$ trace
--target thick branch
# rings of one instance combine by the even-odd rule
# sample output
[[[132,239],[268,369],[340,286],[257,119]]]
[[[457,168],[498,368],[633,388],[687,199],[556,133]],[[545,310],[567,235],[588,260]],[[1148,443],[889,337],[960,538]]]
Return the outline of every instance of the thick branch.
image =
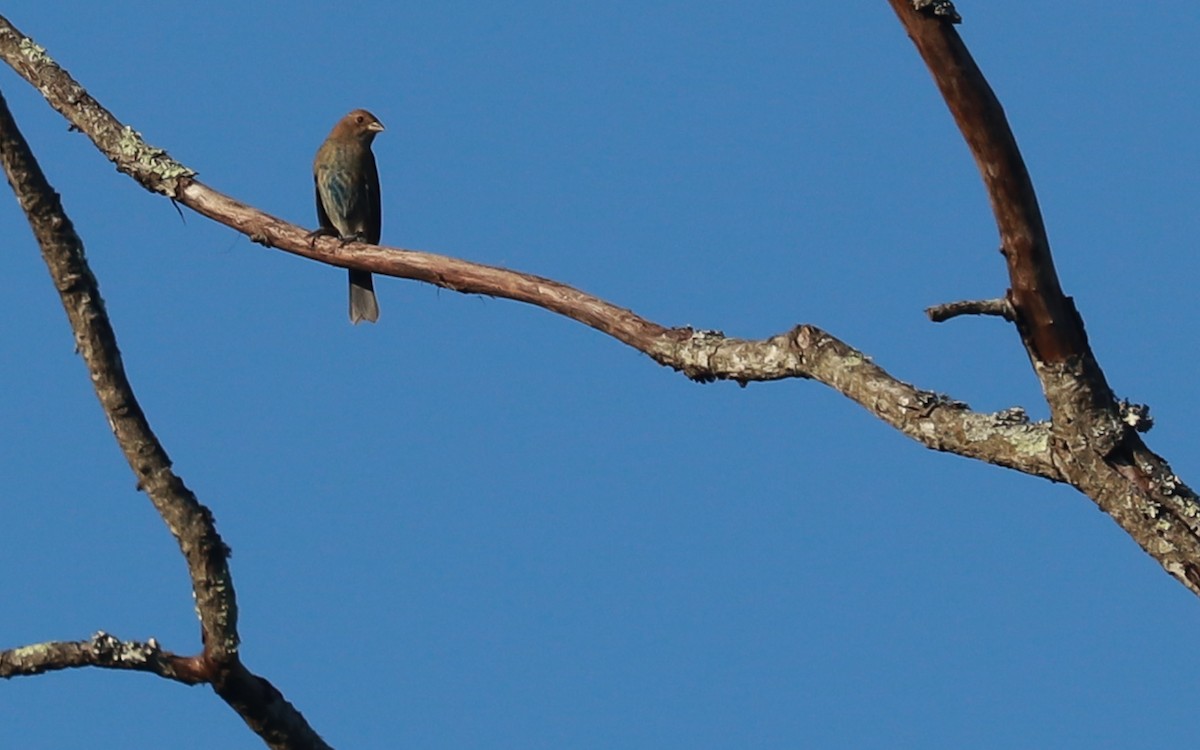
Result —
[[[1049,460],[1047,427],[1015,426],[994,422],[992,415],[971,412],[965,405],[899,381],[874,364],[864,354],[815,327],[803,326],[764,340],[729,339],[719,332],[664,327],[558,281],[438,255],[355,243],[343,247],[334,239],[309,240],[307,230],[263,213],[190,179],[184,179],[178,200],[198,212],[249,235],[261,242],[314,260],[368,270],[378,274],[424,281],[452,290],[506,298],[539,306],[598,329],[697,381],[730,380],[741,383],[797,378],[814,379],[843,393],[892,426],[929,447],[993,463],[1051,479],[1062,478]]]
[[[34,674],[48,669],[90,665],[147,670],[185,682],[207,681],[272,748],[323,748],[328,747],[289,703],[267,681],[250,674],[239,662],[236,600],[227,561],[228,549],[218,535],[210,512],[171,469],[170,459],[152,431],[125,374],[114,331],[109,323],[97,282],[86,261],[81,241],[12,118],[5,101],[0,95],[0,161],[38,241],[74,333],[77,349],[88,367],[95,390],[118,443],[138,479],[138,487],[145,491],[177,541],[185,558],[191,579],[204,647],[201,657],[190,659],[159,654],[155,645],[141,649],[100,634],[89,643],[47,644],[4,652],[16,674]]]
[[[52,106],[88,137],[107,158],[149,190],[162,193],[212,219],[245,234],[257,242],[325,263],[427,282],[451,290],[506,298],[543,307],[602,331],[698,381],[731,380],[742,383],[789,378],[812,378],[841,391],[908,435],[930,447],[972,457],[1049,478],[1060,478],[1045,453],[1038,455],[1024,430],[995,429],[980,441],[980,428],[992,418],[961,407],[947,408],[948,400],[898,381],[877,367],[861,368],[850,365],[868,361],[865,356],[827,334],[809,326],[758,342],[728,338],[718,333],[660,326],[620,307],[553,280],[428,253],[354,243],[343,246],[333,239],[308,240],[308,231],[224,195],[195,180],[193,171],[169,158],[164,151],[146,145],[135,131],[119,122],[34,43],[0,17],[0,55],[43,93]],[[932,433],[927,419],[934,414],[945,420],[945,434]],[[815,367],[813,361],[834,362],[839,355],[844,360],[842,369]]]
[[[0,96],[0,155],[6,175],[33,229],[75,335],[77,349],[87,365],[97,395],[119,445],[136,476],[139,488],[146,492],[184,553],[192,580],[206,653],[218,662],[237,652],[236,603],[226,560],[229,552],[217,533],[209,510],[205,508],[172,470],[169,456],[151,429],[126,376],[114,332],[108,320],[96,280],[87,264],[82,244],[55,191],[51,188],[14,122],[4,100]]]
[[[1058,362],[1087,352],[1087,342],[1081,323],[1069,299],[1062,292],[1050,254],[1049,243],[1033,185],[1001,105],[952,24],[915,8],[913,0],[888,0],[925,61],[975,159],[989,195],[1001,238],[1001,249],[1007,260],[1015,309],[1029,337],[1033,355],[1041,361]]]
[[[303,230],[221,194],[194,180],[194,172],[143,142],[138,134],[110,115],[36,45],[0,17],[0,54],[111,160],[148,189],[166,195],[265,244],[331,264],[424,281],[458,291],[504,297],[544,307],[605,332],[697,380],[731,379],[742,383],[791,377],[812,378],[835,388],[927,446],[1070,482],[1094,499],[1173,574],[1200,594],[1200,537],[1191,519],[1200,516],[1194,497],[1122,419],[1117,404],[1087,346],[1080,319],[1058,285],[1034,190],[1000,105],[950,24],[957,14],[935,12],[948,3],[918,2],[926,12],[915,10],[913,0],[889,0],[932,71],[981,169],[997,218],[1012,283],[1011,302],[1028,351],[1051,408],[1050,438],[1042,440],[1043,425],[1015,431],[999,417],[989,417],[1010,429],[992,429],[982,441],[977,430],[990,419],[896,380],[880,369],[857,367],[867,357],[815,328],[805,327],[761,341],[730,340],[720,334],[659,326],[617,306],[551,280],[436,255],[355,244],[343,248],[329,240],[308,244]],[[1137,476],[1132,496],[1108,483]],[[1149,487],[1172,487],[1170,493],[1146,496]],[[1103,498],[1123,497],[1127,507],[1110,506]],[[936,414],[946,425],[922,421]]]
[[[1090,497],[1173,575],[1195,593],[1200,594],[1200,508],[1194,493],[1177,478],[1163,459],[1146,448],[1109,386],[1088,344],[1081,317],[1060,288],[1033,185],[1000,103],[948,19],[929,13],[929,0],[888,0],[932,74],[975,159],[991,200],[1012,285],[1009,296],[1023,341],[1050,408],[1053,431],[1051,447],[1056,465],[1072,484]]]

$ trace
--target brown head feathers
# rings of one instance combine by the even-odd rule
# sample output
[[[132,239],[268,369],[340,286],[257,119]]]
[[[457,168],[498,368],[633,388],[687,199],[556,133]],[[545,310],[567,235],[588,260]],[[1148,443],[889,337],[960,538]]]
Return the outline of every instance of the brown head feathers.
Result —
[[[377,133],[384,130],[383,124],[370,112],[364,109],[356,109],[344,116],[334,127],[330,134],[329,138],[333,139],[350,138],[359,138],[371,141]]]

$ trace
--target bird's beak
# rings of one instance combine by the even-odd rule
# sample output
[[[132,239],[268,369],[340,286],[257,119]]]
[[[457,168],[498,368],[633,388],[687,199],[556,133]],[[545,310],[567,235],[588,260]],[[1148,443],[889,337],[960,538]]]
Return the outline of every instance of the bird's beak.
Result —
[[[386,130],[382,123],[376,121],[371,123],[367,127],[367,129],[372,132],[380,132]]]

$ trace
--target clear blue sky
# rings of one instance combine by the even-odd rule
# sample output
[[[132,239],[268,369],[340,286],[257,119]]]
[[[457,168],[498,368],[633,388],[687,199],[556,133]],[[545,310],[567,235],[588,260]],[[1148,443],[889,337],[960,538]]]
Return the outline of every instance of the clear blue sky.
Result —
[[[0,86],[85,241],[137,392],[183,477],[215,514],[233,554],[246,665],[271,679],[335,748],[1154,748],[1194,742],[1199,603],[1077,491],[918,447],[816,383],[694,384],[596,332],[537,309],[384,278],[378,326],[348,325],[344,272],[263,248],[135,186],[5,67]],[[16,0],[3,10],[119,117],[226,193],[312,227],[311,156],[334,122],[352,107],[368,107],[388,126],[375,145],[383,182],[383,241],[563,279],[658,321],[760,338],[809,321],[862,348],[897,376],[991,411],[1021,404],[1037,417],[1047,412],[1014,331],[995,319],[926,322],[927,304],[1001,294],[1007,285],[988,204],[973,163],[920,60],[886,3],[370,3],[334,18],[328,2],[98,3]],[[1158,424],[1147,440],[1192,485],[1199,483],[1196,312],[1200,4],[958,1],[962,33],[1006,107],[1040,195],[1063,284],[1081,308],[1096,352],[1119,396],[1151,404]],[[0,199],[0,359],[4,540],[0,547],[0,646],[86,637],[98,629],[189,653],[200,647],[183,560],[116,449],[23,216]],[[0,745],[17,748],[256,748],[262,745],[212,693],[138,674],[79,670],[0,683]]]

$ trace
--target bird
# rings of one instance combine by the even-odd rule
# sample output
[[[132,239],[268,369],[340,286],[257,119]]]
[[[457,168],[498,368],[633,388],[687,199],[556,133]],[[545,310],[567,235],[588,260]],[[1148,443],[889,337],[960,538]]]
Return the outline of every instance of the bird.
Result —
[[[355,241],[379,244],[381,234],[381,209],[379,176],[371,146],[375,136],[385,128],[375,115],[364,109],[356,109],[347,114],[337,122],[316,153],[313,168],[317,216],[320,228],[310,234],[310,240],[320,236],[336,236],[344,243]],[[349,315],[352,323],[378,321],[379,310],[370,272],[350,269],[349,274]]]

